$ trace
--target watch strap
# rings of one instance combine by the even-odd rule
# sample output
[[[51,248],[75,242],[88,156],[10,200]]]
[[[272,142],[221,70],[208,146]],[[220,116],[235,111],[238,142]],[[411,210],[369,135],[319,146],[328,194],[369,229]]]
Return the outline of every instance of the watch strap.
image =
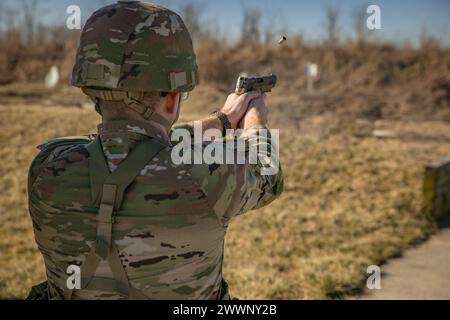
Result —
[[[223,134],[225,137],[226,131],[227,129],[231,129],[231,123],[228,118],[226,114],[220,111],[216,111],[211,114],[215,116],[221,121],[223,128]]]

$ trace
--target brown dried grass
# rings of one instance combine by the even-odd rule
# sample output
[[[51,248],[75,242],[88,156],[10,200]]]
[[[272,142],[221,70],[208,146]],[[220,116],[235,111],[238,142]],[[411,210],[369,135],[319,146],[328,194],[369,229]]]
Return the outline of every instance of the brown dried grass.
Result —
[[[267,100],[272,128],[281,128],[281,156],[286,178],[286,190],[280,199],[268,207],[239,218],[232,223],[227,237],[225,275],[230,283],[232,293],[241,298],[266,299],[316,299],[341,297],[360,288],[368,265],[381,263],[389,257],[400,254],[403,248],[424,238],[434,229],[434,224],[425,220],[421,214],[421,188],[424,163],[450,153],[450,50],[432,46],[416,49],[395,47],[391,45],[347,42],[333,47],[303,43],[300,39],[289,39],[284,46],[252,44],[226,45],[214,40],[201,41],[198,48],[201,84],[193,93],[182,114],[181,121],[199,118],[220,107],[240,72],[260,73],[275,72],[279,77],[279,84]],[[35,146],[50,138],[94,132],[99,117],[91,110],[79,109],[89,102],[76,90],[62,86],[53,91],[45,89],[40,84],[25,83],[0,87],[0,156],[3,160],[0,169],[0,298],[24,298],[31,286],[45,277],[42,259],[36,249],[27,212],[26,183],[27,169],[37,150]],[[25,50],[17,40],[0,44],[0,83],[19,81],[41,81],[52,64],[61,65],[63,78],[68,81],[76,42],[68,41],[64,44],[43,44],[35,50]],[[318,62],[320,70],[315,93],[307,93],[303,67],[306,62]],[[398,132],[398,139],[380,140],[372,137],[372,130],[381,128]]]
[[[305,101],[279,95],[275,92],[268,100],[271,111],[272,127],[281,128],[281,156],[286,178],[286,190],[280,199],[268,207],[239,218],[232,223],[227,237],[225,265],[225,276],[229,280],[232,293],[243,299],[317,299],[339,297],[360,287],[368,265],[380,263],[389,257],[399,254],[404,247],[425,238],[435,227],[421,216],[421,183],[424,165],[427,161],[449,154],[450,125],[442,122],[403,122],[395,121],[379,123],[347,117],[337,117],[332,114],[304,117],[295,111],[304,108]],[[0,107],[0,156],[3,160],[0,169],[0,235],[0,298],[24,298],[30,286],[45,278],[43,263],[34,243],[32,229],[27,211],[26,186],[27,169],[36,151],[35,146],[50,138],[94,132],[99,117],[92,111],[71,107],[44,107],[40,105],[16,105]],[[219,107],[224,100],[224,94],[209,87],[200,86],[194,93],[184,109],[181,120],[191,120]],[[372,137],[371,132],[376,126],[416,134],[414,139],[398,140],[379,140]],[[424,135],[432,139],[415,139]]]

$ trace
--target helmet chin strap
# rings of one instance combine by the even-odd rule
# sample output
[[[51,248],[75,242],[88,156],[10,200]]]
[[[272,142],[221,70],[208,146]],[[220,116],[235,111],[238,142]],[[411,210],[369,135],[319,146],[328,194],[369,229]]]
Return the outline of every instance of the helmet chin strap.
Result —
[[[168,134],[172,126],[178,119],[180,110],[180,106],[178,106],[177,115],[176,119],[172,123],[162,116],[155,111],[154,107],[146,105],[142,102],[144,98],[144,92],[127,92],[123,91],[103,90],[94,89],[85,87],[81,90],[87,95],[88,95],[95,104],[95,108],[97,112],[101,115],[101,111],[99,105],[99,99],[107,101],[123,101],[127,106],[135,111],[140,114],[143,118],[147,120],[151,120],[163,126]]]
[[[181,108],[181,95],[180,95],[178,103],[176,116],[171,126],[172,127],[179,119]]]

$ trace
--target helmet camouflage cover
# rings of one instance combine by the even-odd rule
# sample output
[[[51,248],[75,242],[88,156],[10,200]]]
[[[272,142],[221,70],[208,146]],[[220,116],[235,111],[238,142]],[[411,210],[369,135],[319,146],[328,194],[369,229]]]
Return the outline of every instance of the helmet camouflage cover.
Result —
[[[197,82],[197,69],[196,59],[190,34],[180,16],[171,10],[154,4],[136,1],[121,1],[100,9],[89,18],[82,32],[72,77],[72,84],[80,88],[91,87],[99,89],[141,92],[187,92],[193,90]]]

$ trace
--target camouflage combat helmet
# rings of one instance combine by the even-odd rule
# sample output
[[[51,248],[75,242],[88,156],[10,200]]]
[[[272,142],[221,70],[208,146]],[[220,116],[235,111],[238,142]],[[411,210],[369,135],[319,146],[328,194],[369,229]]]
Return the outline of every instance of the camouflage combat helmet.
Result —
[[[100,9],[89,18],[82,32],[72,76],[72,84],[80,88],[97,103],[98,99],[113,101],[123,101],[130,107],[141,114],[146,119],[151,119],[162,124],[166,127],[170,126],[165,119],[153,112],[153,108],[142,103],[145,92],[191,92],[197,83],[197,69],[196,59],[190,34],[180,16],[171,10],[154,4],[136,1],[118,1],[118,2]]]

